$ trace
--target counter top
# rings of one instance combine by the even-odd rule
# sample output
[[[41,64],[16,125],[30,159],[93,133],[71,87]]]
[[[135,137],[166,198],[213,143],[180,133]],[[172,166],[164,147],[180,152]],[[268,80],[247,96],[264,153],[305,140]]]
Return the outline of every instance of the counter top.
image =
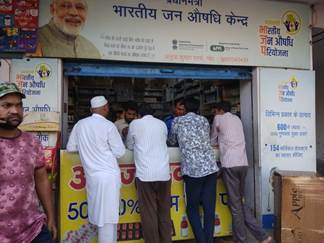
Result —
[[[181,154],[180,156],[180,151],[178,147],[168,147],[169,155],[169,162],[172,163],[176,162],[180,162]],[[118,160],[119,164],[130,164],[134,163],[133,154],[134,153],[130,150],[126,149],[126,153],[120,158]],[[214,150],[216,157],[217,162],[219,159],[219,150],[216,148],[214,148]]]

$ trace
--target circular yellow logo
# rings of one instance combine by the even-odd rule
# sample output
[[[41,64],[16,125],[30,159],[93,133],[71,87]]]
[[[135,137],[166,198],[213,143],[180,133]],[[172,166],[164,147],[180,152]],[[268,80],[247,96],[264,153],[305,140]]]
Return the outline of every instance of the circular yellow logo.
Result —
[[[287,34],[293,35],[298,33],[301,27],[302,22],[300,17],[296,12],[292,11],[287,11],[282,17],[282,24],[284,25]]]
[[[42,63],[37,65],[35,71],[37,75],[40,79],[44,81],[45,80],[47,80],[50,76],[52,72],[51,68],[48,64],[44,63]]]

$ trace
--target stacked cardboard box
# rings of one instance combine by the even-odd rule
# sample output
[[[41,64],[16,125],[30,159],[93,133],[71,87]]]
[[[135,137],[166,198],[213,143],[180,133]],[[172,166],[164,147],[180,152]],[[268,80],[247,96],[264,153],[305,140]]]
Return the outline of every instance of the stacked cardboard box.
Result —
[[[316,173],[307,172],[277,171],[274,175],[274,181],[275,209],[276,222],[275,229],[275,239],[277,243],[281,242],[286,243],[305,243],[309,242],[316,243],[324,243],[324,177],[318,177],[314,174]]]

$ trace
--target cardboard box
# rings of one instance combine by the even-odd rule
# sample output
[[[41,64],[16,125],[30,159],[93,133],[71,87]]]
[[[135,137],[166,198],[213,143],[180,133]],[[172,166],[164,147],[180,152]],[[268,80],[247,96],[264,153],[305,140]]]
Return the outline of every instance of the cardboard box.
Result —
[[[275,239],[277,243],[305,243],[309,242],[316,243],[324,243],[324,177],[316,177],[316,173],[308,172],[278,171],[274,173],[273,183],[274,181],[274,194],[275,232]]]

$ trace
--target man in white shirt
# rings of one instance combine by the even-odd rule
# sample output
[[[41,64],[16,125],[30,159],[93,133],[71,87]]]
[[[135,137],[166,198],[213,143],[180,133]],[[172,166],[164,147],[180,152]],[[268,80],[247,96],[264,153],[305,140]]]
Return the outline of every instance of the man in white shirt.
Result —
[[[88,218],[90,223],[98,226],[98,243],[113,243],[117,242],[117,225],[119,217],[119,199],[121,183],[120,169],[117,162],[117,158],[121,157],[125,152],[125,148],[120,136],[114,124],[106,119],[109,111],[108,101],[102,96],[97,96],[91,99],[91,108],[92,116],[88,117],[77,122],[72,131],[66,148],[70,152],[79,152],[86,179],[86,185],[88,205]]]
[[[171,184],[168,149],[166,144],[167,136],[167,128],[164,122],[152,116],[152,109],[147,105],[142,105],[139,110],[140,119],[133,120],[130,124],[126,144],[129,150],[134,150],[134,157],[136,169],[136,185],[142,225],[143,234],[145,243],[172,243],[171,239],[172,229],[170,212],[171,200]]]
[[[224,182],[229,198],[229,204],[231,211],[233,223],[233,235],[235,243],[248,243],[248,241],[245,226],[258,241],[264,243],[269,243],[272,241],[272,237],[267,235],[266,233],[257,222],[249,208],[244,203],[244,196],[245,180],[248,168],[248,163],[245,146],[245,141],[242,122],[239,117],[230,113],[231,105],[229,102],[223,101],[215,105],[216,114],[213,122],[211,136],[211,142],[214,146],[218,145],[220,152],[220,160],[222,167],[223,182]]]

